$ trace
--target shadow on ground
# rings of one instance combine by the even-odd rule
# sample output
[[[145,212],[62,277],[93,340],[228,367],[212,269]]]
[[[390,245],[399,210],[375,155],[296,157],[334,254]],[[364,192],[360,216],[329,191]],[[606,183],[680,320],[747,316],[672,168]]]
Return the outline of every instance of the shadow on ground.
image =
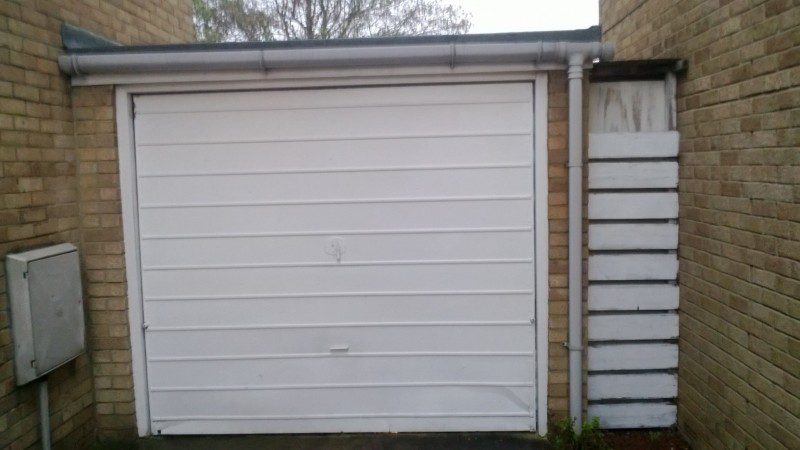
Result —
[[[103,441],[96,444],[93,450],[186,450],[190,449],[217,450],[263,450],[268,449],[317,450],[361,449],[366,450],[410,450],[414,449],[439,450],[479,450],[494,450],[549,449],[546,441],[532,433],[413,433],[391,434],[378,434],[287,435],[227,436],[188,436],[154,437],[125,442],[111,441]]]

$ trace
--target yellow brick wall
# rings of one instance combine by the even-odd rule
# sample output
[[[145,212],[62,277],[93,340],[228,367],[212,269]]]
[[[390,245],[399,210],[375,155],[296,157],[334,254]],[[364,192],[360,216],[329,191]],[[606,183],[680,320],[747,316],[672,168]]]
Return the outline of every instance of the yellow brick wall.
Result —
[[[53,438],[57,448],[77,448],[94,434],[94,429],[132,431],[133,404],[130,398],[130,375],[123,274],[111,89],[70,88],[67,78],[60,74],[55,58],[61,51],[60,26],[65,21],[126,44],[185,42],[194,40],[190,0],[26,0],[20,1],[0,0],[0,260],[6,253],[59,242],[76,242],[81,251],[86,299],[89,353],[49,375]],[[0,262],[0,448],[25,448],[36,445],[38,420],[33,386],[16,387],[13,372],[13,356],[4,273]]]
[[[696,448],[800,448],[800,3],[790,0],[710,1],[692,0],[600,0],[603,39],[616,44],[616,59],[679,57],[688,60],[688,72],[678,80],[678,128],[681,133],[680,156],[680,352],[678,416],[680,430]]]
[[[548,75],[548,166],[549,189],[548,196],[549,256],[550,260],[549,273],[549,316],[548,336],[549,340],[548,399],[548,412],[554,417],[566,416],[568,409],[568,353],[563,344],[567,339],[568,321],[568,296],[567,223],[568,219],[567,202],[567,186],[568,110],[567,77],[565,71],[551,71]]]
[[[120,437],[134,434],[135,425],[126,291],[120,199],[113,99],[113,88],[109,86],[76,88],[73,98],[78,191],[80,211],[79,239],[81,244],[83,269],[85,274],[86,306],[89,318],[88,331],[94,375],[95,403],[97,428],[99,435]]]

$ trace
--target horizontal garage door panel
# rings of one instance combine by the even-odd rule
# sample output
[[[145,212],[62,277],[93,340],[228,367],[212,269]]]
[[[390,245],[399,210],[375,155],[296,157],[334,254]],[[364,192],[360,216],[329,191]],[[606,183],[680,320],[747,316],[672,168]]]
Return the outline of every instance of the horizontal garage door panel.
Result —
[[[505,169],[479,169],[440,171],[415,171],[289,174],[273,175],[232,175],[197,177],[160,177],[143,179],[139,187],[139,194],[143,201],[140,207],[159,206],[183,206],[197,204],[198,195],[202,197],[205,204],[290,200],[305,201],[351,199],[380,199],[431,198],[431,192],[436,192],[438,198],[452,196],[460,198],[472,197],[483,198],[490,196],[530,196],[532,191],[532,170],[528,168]]]
[[[386,431],[530,430],[534,422],[535,374],[532,86],[527,83],[398,87],[138,96],[135,100],[138,211],[151,421],[156,433],[224,433]]]
[[[140,209],[140,221],[143,236],[182,236],[198,234],[230,235],[240,233],[296,232],[330,230],[334,234],[339,230],[404,230],[411,229],[430,230],[474,228],[510,228],[531,227],[533,221],[532,201],[529,197],[517,200],[422,201],[344,204],[239,206]]]
[[[423,352],[408,353],[358,354],[344,355],[328,353],[284,356],[244,357],[237,359],[213,359],[209,356],[194,358],[150,357],[149,381],[154,388],[173,385],[180,381],[182,385],[189,387],[215,386],[327,384],[385,383],[388,379],[399,383],[422,382],[466,382],[478,380],[489,380],[495,382],[520,383],[529,381],[524,374],[534,371],[534,364],[530,353],[512,354],[506,351],[500,354]],[[185,373],[193,373],[191,379],[186,379]]]
[[[498,290],[465,292],[461,291],[442,291],[437,295],[436,291],[418,292],[399,292],[395,295],[364,292],[346,292],[338,294],[328,292],[308,293],[304,296],[276,297],[267,295],[262,297],[211,299],[192,302],[188,309],[185,300],[147,301],[147,308],[151,318],[149,325],[154,326],[195,326],[225,324],[279,324],[292,323],[302,316],[305,323],[341,323],[366,322],[463,321],[513,321],[530,314],[530,292],[525,290]]]
[[[203,418],[191,420],[161,421],[154,423],[154,427],[165,434],[188,435],[198,434],[198,428],[204,434],[244,434],[267,433],[307,433],[309,429],[322,433],[355,433],[367,430],[381,430],[389,432],[399,432],[413,430],[419,432],[437,432],[445,429],[454,432],[502,431],[517,431],[527,429],[530,423],[530,418],[521,414],[504,413],[491,416],[478,413],[468,413],[460,414],[448,413],[439,415],[429,414],[423,416],[416,414],[406,415],[398,414],[366,417],[362,415],[334,418],[289,418],[278,420],[267,420],[256,418],[227,419],[218,417]]]
[[[292,110],[333,108],[392,107],[401,105],[448,104],[454,105],[474,103],[497,102],[530,104],[532,100],[532,90],[529,84],[509,83],[505,84],[483,84],[474,89],[467,88],[463,85],[407,86],[400,89],[393,87],[371,87],[367,89],[349,88],[314,90],[287,90],[205,93],[197,95],[171,94],[150,95],[138,97],[136,101],[137,112],[159,115],[171,115],[177,112],[220,111],[240,110],[247,111]]]
[[[373,107],[311,110],[252,111],[180,113],[156,116],[143,114],[137,119],[137,132],[145,137],[136,143],[142,146],[152,145],[235,142],[270,142],[300,140],[304,141],[315,140],[398,138],[441,136],[464,136],[488,134],[505,135],[522,135],[531,133],[532,121],[530,105],[522,103],[482,103],[484,104],[399,106],[394,108]]]
[[[530,134],[532,126],[531,102],[532,92],[529,86],[497,84],[468,89],[451,86],[424,86],[402,89],[380,88],[365,95],[355,90],[319,90],[310,95],[281,92],[252,93],[252,97],[246,103],[236,103],[217,93],[197,94],[190,101],[186,95],[168,105],[169,97],[147,96],[137,99],[137,146],[196,143],[332,139],[354,139],[384,137],[406,138],[423,135]],[[352,95],[374,97],[379,105],[371,105],[363,100],[348,98]],[[280,107],[281,102],[295,102],[291,107]],[[472,102],[463,102],[464,94],[472,97]],[[219,104],[214,112],[208,105]]]
[[[357,390],[342,388],[294,389],[255,389],[212,391],[185,391],[171,392],[157,391],[152,396],[151,405],[161,412],[159,416],[166,419],[173,415],[179,416],[188,409],[195,415],[234,416],[264,415],[269,416],[303,416],[349,414],[380,414],[387,410],[410,414],[421,414],[448,411],[469,411],[492,414],[508,412],[527,413],[530,406],[530,386],[465,386],[362,387]],[[359,405],[352,401],[352,395],[362,396]],[[496,395],[496,390],[502,390],[506,395]]]
[[[533,282],[530,270],[530,262],[518,262],[503,264],[454,264],[450,263],[434,264],[368,266],[364,265],[350,266],[333,262],[325,266],[307,267],[225,269],[177,270],[145,271],[143,275],[144,299],[180,296],[248,295],[272,292],[279,293],[315,292],[324,291],[333,292],[459,290],[504,290],[533,289]]]
[[[412,352],[416,351],[447,352],[477,351],[482,352],[523,352],[529,348],[528,341],[533,339],[530,324],[521,321],[513,322],[508,321],[490,325],[478,323],[459,325],[454,322],[444,325],[405,325],[400,322],[367,324],[322,326],[318,328],[304,324],[287,324],[280,328],[262,329],[234,329],[166,331],[161,327],[151,327],[148,331],[153,350],[147,354],[152,357],[169,356],[236,356],[260,354],[284,354],[336,352],[341,348],[348,348],[341,353],[384,352]],[[450,337],[454,335],[461,337],[456,342]]]
[[[194,175],[237,173],[280,173],[304,171],[322,171],[327,172],[365,170],[383,171],[408,169],[425,170],[450,170],[454,168],[472,167],[481,168],[499,166],[530,166],[532,162],[532,135],[495,136],[481,136],[398,139],[347,140],[334,141],[237,143],[152,146],[145,146],[137,149],[137,170],[140,178],[174,175]]]
[[[532,230],[516,231],[486,232],[478,230],[463,232],[417,232],[410,230],[393,234],[339,234],[336,230],[324,231],[308,236],[254,236],[227,238],[144,239],[141,246],[142,262],[145,269],[161,267],[275,263],[290,260],[296,262],[331,262],[331,256],[321,251],[327,247],[333,238],[338,238],[344,248],[341,261],[370,261],[383,260],[389,257],[395,260],[449,260],[528,258],[533,254],[533,246],[529,236]]]

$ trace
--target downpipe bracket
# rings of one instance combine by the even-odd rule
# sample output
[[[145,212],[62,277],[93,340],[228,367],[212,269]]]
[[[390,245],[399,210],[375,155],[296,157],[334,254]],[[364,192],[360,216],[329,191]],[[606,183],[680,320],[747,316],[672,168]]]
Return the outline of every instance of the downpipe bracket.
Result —
[[[572,352],[581,352],[585,349],[582,345],[571,345],[567,342],[563,342],[562,344],[564,348],[565,348]]]

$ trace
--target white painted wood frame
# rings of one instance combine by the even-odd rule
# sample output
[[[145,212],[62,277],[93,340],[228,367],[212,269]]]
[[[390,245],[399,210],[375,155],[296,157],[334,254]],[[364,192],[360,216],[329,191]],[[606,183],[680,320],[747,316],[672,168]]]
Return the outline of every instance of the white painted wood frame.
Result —
[[[671,426],[676,422],[678,343],[678,238],[678,168],[679,134],[674,129],[673,103],[675,93],[663,80],[641,81],[594,82],[591,89],[588,161],[588,243],[589,247],[588,274],[588,415],[598,417],[603,428],[638,428]]]
[[[170,83],[168,78],[156,83],[123,85],[116,86],[115,97],[124,239],[128,293],[128,306],[137,429],[140,436],[151,434],[144,335],[143,310],[139,242],[135,147],[133,131],[133,95],[161,92],[192,92],[263,89],[310,88],[329,86],[393,85],[480,82],[531,81],[535,89],[534,111],[534,207],[535,248],[536,379],[532,381],[536,388],[535,419],[538,433],[545,434],[547,429],[547,405],[548,291],[547,162],[547,73],[531,71],[531,67],[498,67],[496,71],[485,67],[477,72],[473,70],[427,69],[418,73],[407,70],[393,73],[382,70],[360,69],[356,72],[361,76],[354,76],[353,71],[328,74],[324,77],[307,77],[299,79],[281,76],[277,79],[225,81],[225,77],[202,76],[190,81]]]

